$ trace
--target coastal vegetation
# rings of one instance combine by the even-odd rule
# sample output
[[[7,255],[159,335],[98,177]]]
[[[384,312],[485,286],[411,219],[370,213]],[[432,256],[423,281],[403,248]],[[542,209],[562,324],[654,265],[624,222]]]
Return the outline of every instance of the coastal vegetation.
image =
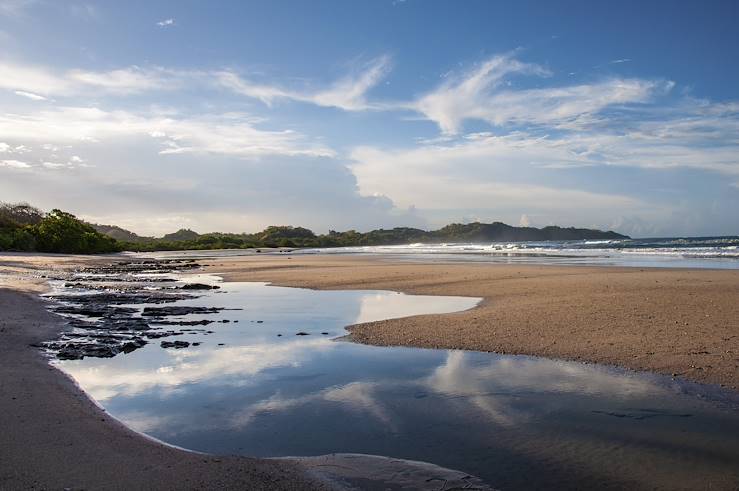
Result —
[[[123,249],[122,244],[112,238],[97,231],[90,225],[78,219],[72,214],[56,209],[48,213],[43,213],[38,209],[25,203],[15,204],[9,204],[1,203],[0,208],[0,250],[48,252],[75,254],[88,254],[116,252]]]
[[[572,240],[594,239],[599,240],[628,238],[615,232],[580,228],[549,226],[543,228],[511,226],[500,222],[486,223],[451,224],[437,230],[428,231],[416,228],[400,227],[362,232],[354,230],[339,232],[332,230],[325,234],[316,234],[307,228],[290,226],[270,226],[258,233],[221,233],[217,232],[201,234],[188,229],[182,229],[159,238],[142,236],[114,225],[89,224],[66,212],[56,209],[46,213],[28,204],[0,204],[0,250],[52,252],[85,254],[124,251],[197,250],[214,249],[289,248],[397,245],[414,243],[469,242]]]

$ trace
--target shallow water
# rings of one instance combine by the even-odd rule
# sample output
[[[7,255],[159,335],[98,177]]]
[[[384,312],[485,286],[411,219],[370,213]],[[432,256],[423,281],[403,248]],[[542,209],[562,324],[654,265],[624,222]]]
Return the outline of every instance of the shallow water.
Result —
[[[605,240],[547,241],[467,243],[423,243],[382,246],[365,246],[286,250],[260,250],[259,255],[289,254],[294,255],[343,255],[374,256],[397,261],[431,263],[467,263],[530,264],[573,266],[604,266],[652,268],[731,269],[739,269],[739,236],[726,237],[641,239]],[[258,254],[256,249],[230,249],[206,251],[175,251],[138,254],[129,253],[135,257],[152,257],[157,258],[180,257],[216,259]]]
[[[451,312],[474,307],[477,298],[416,296],[376,291],[322,291],[268,286],[262,283],[221,283],[222,289],[208,292],[200,298],[171,304],[243,308],[210,315],[187,316],[231,321],[209,325],[200,330],[170,339],[203,343],[183,349],[162,349],[156,341],[135,352],[109,359],[87,358],[58,364],[113,415],[135,429],[171,444],[199,451],[260,456],[317,455],[335,452],[367,453],[424,461],[474,474],[503,489],[620,487],[633,489],[658,487],[676,489],[731,488],[739,482],[739,416],[734,395],[694,384],[681,384],[664,377],[636,374],[599,366],[529,357],[458,351],[371,347],[331,339],[345,335],[344,326],[360,322],[425,313]],[[214,281],[212,277],[194,276],[190,279]]]

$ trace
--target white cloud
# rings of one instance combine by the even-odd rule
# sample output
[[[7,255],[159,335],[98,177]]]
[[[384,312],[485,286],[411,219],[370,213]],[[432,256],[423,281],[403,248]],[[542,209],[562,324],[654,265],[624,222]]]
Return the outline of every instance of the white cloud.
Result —
[[[357,111],[383,108],[383,106],[367,102],[366,94],[385,76],[390,66],[389,56],[381,56],[366,63],[360,71],[341,78],[322,89],[287,89],[268,84],[258,84],[243,78],[233,71],[187,71],[162,68],[132,66],[105,71],[74,69],[63,71],[56,71],[41,67],[0,60],[0,72],[3,76],[0,80],[0,89],[12,90],[18,95],[37,100],[53,96],[65,97],[88,96],[92,94],[109,95],[127,95],[158,91],[170,91],[186,88],[226,89],[234,93],[257,99],[268,105],[280,99],[309,103],[325,107],[334,107],[349,111]]]
[[[106,71],[96,71],[75,69],[64,71],[55,71],[42,67],[0,60],[0,89],[13,90],[17,95],[36,100],[42,100],[51,96],[88,96],[96,90],[103,94],[123,95],[156,90],[173,90],[181,88],[184,84],[197,76],[195,72],[184,72],[154,67],[146,69],[136,66]]]
[[[343,78],[334,83],[330,88],[307,97],[306,101],[322,106],[335,107],[349,111],[364,110],[374,108],[366,100],[366,93],[387,75],[390,65],[389,57],[383,56],[371,61],[361,73]]]
[[[18,169],[27,169],[31,167],[28,163],[22,161],[16,160],[0,160],[0,167],[6,167]]]
[[[515,73],[526,73],[544,76],[550,72],[538,65],[523,63],[514,59],[509,55],[500,55],[487,60],[461,78],[445,77],[450,79],[433,91],[423,96],[410,107],[425,115],[429,119],[437,123],[444,133],[457,133],[460,124],[463,120],[471,117],[479,119],[479,112],[491,90],[499,86],[505,76]]]
[[[0,114],[0,137],[9,140],[52,142],[57,145],[84,142],[100,142],[105,140],[140,137],[151,139],[153,135],[157,135],[154,139],[161,144],[161,154],[206,153],[252,158],[266,155],[307,156],[329,157],[334,155],[334,151],[322,144],[309,142],[304,136],[291,130],[273,131],[257,129],[248,116],[237,114],[204,115],[195,117],[175,117],[153,113],[142,115],[125,111],[106,111],[98,108],[84,107],[61,107],[22,115],[12,114]]]
[[[390,59],[385,55],[372,60],[358,73],[347,76],[333,83],[329,88],[321,90],[295,90],[285,89],[275,86],[254,83],[243,78],[231,71],[223,71],[215,73],[216,79],[221,86],[245,96],[258,99],[264,103],[270,105],[276,100],[283,99],[309,103],[325,107],[334,107],[349,111],[357,111],[371,109],[377,109],[381,107],[370,103],[366,99],[367,92],[376,85],[387,74],[390,64]]]
[[[56,170],[56,169],[69,168],[70,168],[69,164],[53,162],[43,162],[42,165],[44,168]]]
[[[0,73],[2,73],[2,77],[0,77],[0,89],[5,89],[47,96],[53,94],[63,94],[69,92],[71,88],[71,84],[62,77],[57,76],[43,68],[0,61]]]
[[[521,135],[501,136],[476,136],[470,140],[442,146],[425,146],[414,149],[387,151],[369,147],[358,147],[352,153],[352,169],[357,178],[360,191],[365,195],[379,193],[389,197],[400,206],[415,205],[422,209],[498,209],[504,206],[526,208],[533,204],[553,210],[562,210],[584,207],[607,209],[612,207],[631,208],[639,206],[638,200],[623,196],[544,186],[513,179],[509,170],[501,165],[527,167],[533,164],[543,164],[572,159],[572,155],[557,143]]]
[[[37,101],[48,100],[46,97],[36,94],[29,92],[17,90],[15,94],[29,99]]]
[[[275,99],[290,99],[295,98],[291,93],[273,86],[253,83],[244,79],[234,72],[228,71],[223,71],[215,73],[216,82],[223,87],[245,96],[257,99],[270,106]]]
[[[11,151],[11,147],[9,144],[2,142],[0,142],[0,153],[7,153]]]
[[[169,27],[175,25],[175,21],[173,18],[169,18],[163,20],[156,23],[158,27]]]
[[[582,119],[591,117],[609,106],[647,102],[656,93],[670,89],[673,84],[635,79],[611,79],[596,83],[559,87],[513,90],[503,83],[508,76],[515,74],[546,76],[550,72],[538,65],[520,62],[509,55],[492,57],[475,69],[457,78],[453,78],[420,98],[409,106],[437,124],[444,134],[457,134],[465,120],[481,120],[497,126],[509,124],[525,124],[563,126],[575,124]]]
[[[73,70],[66,72],[66,78],[72,82],[76,82],[78,86],[85,86],[97,88],[116,94],[125,94],[136,93],[154,90],[172,90],[181,86],[180,80],[184,74],[156,68],[145,70],[135,66],[119,69],[104,72]]]

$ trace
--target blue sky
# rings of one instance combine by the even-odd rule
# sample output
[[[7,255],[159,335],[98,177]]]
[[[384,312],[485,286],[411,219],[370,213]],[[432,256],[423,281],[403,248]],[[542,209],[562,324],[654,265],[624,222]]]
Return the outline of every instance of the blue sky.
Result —
[[[31,202],[44,208],[61,207],[92,221],[118,224],[142,234],[162,234],[184,226],[200,231],[255,231],[269,224],[304,225],[319,231],[401,226],[433,228],[455,221],[494,221],[541,226],[553,224],[606,228],[637,236],[739,234],[739,63],[738,2],[503,2],[395,0],[317,2],[100,1],[0,0],[0,200]]]

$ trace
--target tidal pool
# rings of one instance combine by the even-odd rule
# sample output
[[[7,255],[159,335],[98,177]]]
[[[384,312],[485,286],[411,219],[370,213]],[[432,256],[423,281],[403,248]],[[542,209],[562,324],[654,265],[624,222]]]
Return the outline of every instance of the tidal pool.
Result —
[[[171,444],[202,452],[259,456],[308,456],[339,452],[374,454],[428,462],[474,474],[500,489],[588,488],[731,489],[739,483],[739,415],[734,394],[695,384],[678,383],[665,377],[635,373],[599,366],[529,357],[458,351],[372,347],[334,339],[346,335],[345,325],[419,314],[453,312],[475,307],[478,298],[417,296],[384,291],[319,291],[269,286],[263,283],[220,283],[221,289],[205,292],[200,298],[180,301],[170,305],[238,308],[213,314],[179,317],[184,320],[208,319],[221,321],[163,341],[176,340],[202,344],[182,349],[162,349],[157,339],[141,349],[109,359],[89,358],[57,363],[112,415],[136,430]],[[214,280],[193,274],[190,281]]]

